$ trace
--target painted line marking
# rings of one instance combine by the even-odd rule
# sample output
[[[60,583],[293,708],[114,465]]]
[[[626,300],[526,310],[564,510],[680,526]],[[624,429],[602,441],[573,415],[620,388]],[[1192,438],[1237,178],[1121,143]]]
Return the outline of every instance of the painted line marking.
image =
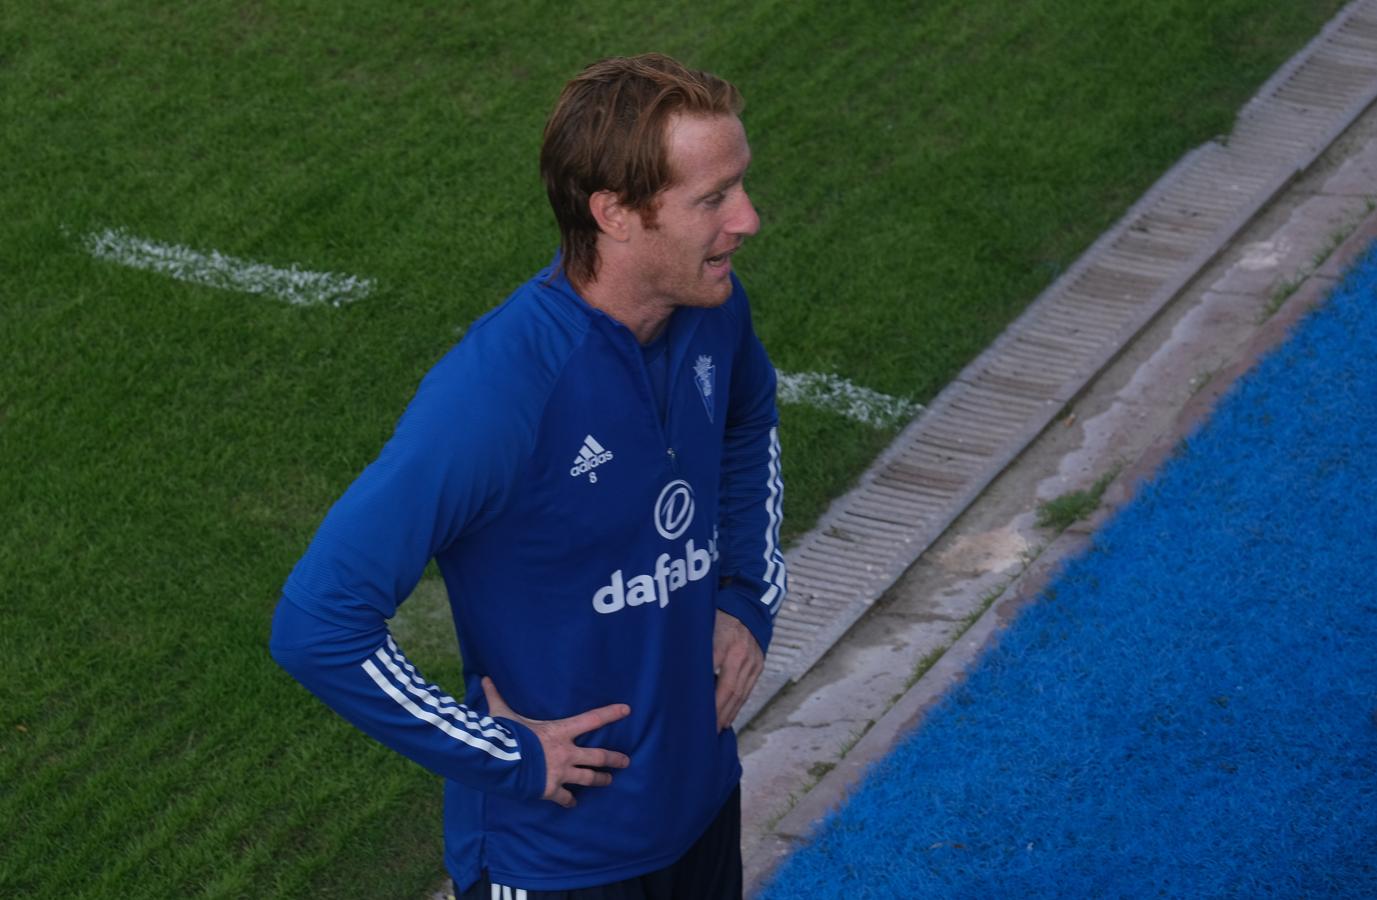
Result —
[[[269,295],[294,305],[340,305],[365,298],[374,288],[374,280],[332,273],[301,270],[294,264],[287,269],[237,258],[214,251],[204,253],[182,245],[161,243],[135,236],[121,229],[106,229],[84,236],[82,246],[94,257],[132,268],[155,272],[182,281],[221,289]]]
[[[838,413],[861,423],[877,427],[888,427],[906,422],[923,409],[922,405],[901,397],[893,397],[855,384],[835,374],[810,372],[798,373],[777,372],[778,385],[777,396],[780,403],[803,404]]]
[[[367,297],[376,284],[372,279],[299,269],[294,263],[286,269],[214,252],[205,253],[183,245],[162,243],[135,236],[121,229],[107,229],[84,236],[81,244],[93,257],[132,268],[154,272],[182,281],[220,289],[272,296],[295,305],[330,305],[335,307]],[[923,407],[904,398],[894,397],[857,385],[837,375],[826,373],[778,373],[778,399],[779,403],[804,404],[827,410],[875,427],[887,427],[908,421]],[[467,327],[457,326],[454,334],[461,338]]]

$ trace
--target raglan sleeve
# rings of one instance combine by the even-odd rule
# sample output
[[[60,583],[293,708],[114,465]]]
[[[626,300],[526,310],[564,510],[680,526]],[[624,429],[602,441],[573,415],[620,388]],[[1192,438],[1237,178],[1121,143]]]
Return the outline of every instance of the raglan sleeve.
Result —
[[[731,301],[738,313],[740,335],[732,368],[722,460],[719,517],[720,572],[722,583],[717,595],[717,607],[741,621],[750,630],[764,653],[770,642],[774,618],[784,600],[787,588],[785,565],[779,542],[783,495],[776,395],[776,375],[764,348],[754,332],[745,295],[738,283]]]
[[[329,511],[305,553],[288,578],[274,616],[270,648],[273,658],[305,687],[359,729],[437,774],[474,788],[518,798],[540,798],[545,788],[545,764],[538,738],[521,723],[488,716],[460,702],[428,680],[409,661],[388,630],[387,622],[418,582],[429,560],[500,503],[514,482],[517,463],[526,455],[527,438],[519,417],[491,415],[497,402],[456,388],[465,374],[445,359],[426,377],[377,459],[367,467]]]

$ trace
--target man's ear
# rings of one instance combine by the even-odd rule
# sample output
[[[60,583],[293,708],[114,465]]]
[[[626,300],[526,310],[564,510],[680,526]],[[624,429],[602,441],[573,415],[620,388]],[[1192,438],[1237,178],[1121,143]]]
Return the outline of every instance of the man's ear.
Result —
[[[589,196],[589,209],[602,232],[615,241],[622,242],[630,237],[630,217],[635,213],[626,207],[613,191],[598,191]]]

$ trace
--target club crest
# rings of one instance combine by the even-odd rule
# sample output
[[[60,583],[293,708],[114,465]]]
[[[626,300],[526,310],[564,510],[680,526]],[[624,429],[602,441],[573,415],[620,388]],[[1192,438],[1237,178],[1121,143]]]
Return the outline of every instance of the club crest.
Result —
[[[710,422],[714,419],[715,368],[710,355],[699,355],[693,367],[696,385],[701,396]]]

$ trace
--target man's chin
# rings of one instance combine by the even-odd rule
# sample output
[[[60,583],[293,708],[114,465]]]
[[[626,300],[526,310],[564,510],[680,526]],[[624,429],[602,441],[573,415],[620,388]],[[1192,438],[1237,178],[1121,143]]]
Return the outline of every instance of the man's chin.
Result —
[[[700,305],[705,308],[715,308],[724,305],[730,297],[732,292],[730,283],[728,283],[723,290],[707,298]]]
[[[730,275],[731,270],[729,269],[711,281],[704,292],[705,296],[710,299],[702,305],[713,307],[719,306],[725,303],[731,296],[733,287]]]
[[[723,306],[731,297],[733,286],[730,277],[723,277],[719,279],[703,278],[690,287],[686,285],[679,290],[669,294],[673,298],[672,305],[676,307],[705,308],[713,308]]]

